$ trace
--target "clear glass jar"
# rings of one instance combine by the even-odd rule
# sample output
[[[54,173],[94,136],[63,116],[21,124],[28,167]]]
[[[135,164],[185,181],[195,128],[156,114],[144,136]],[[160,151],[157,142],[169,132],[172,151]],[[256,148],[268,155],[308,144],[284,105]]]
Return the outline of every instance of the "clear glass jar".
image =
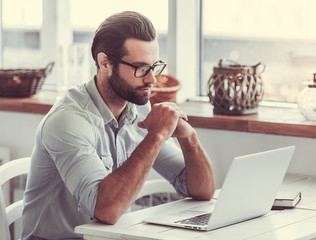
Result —
[[[307,85],[302,91],[299,95],[298,100],[298,108],[302,115],[308,120],[316,120],[316,72],[312,75],[314,76],[313,81],[310,81],[306,82]]]

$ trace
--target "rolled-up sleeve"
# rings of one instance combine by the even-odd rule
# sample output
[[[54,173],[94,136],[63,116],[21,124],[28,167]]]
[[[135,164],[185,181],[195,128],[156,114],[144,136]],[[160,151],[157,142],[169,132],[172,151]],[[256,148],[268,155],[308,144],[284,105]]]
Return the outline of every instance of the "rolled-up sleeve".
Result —
[[[187,190],[185,182],[185,166],[184,159],[182,151],[178,145],[174,141],[171,137],[169,140],[165,142],[153,166],[156,171],[173,185],[178,194],[182,196],[190,196]]]
[[[42,130],[43,145],[50,156],[53,160],[59,173],[67,188],[74,197],[78,203],[78,210],[93,217],[98,191],[98,187],[101,181],[107,176],[107,172],[94,147],[96,139],[96,132],[93,125],[89,122],[89,117],[83,113],[76,111],[66,110],[68,111],[60,111],[50,116],[45,123]]]

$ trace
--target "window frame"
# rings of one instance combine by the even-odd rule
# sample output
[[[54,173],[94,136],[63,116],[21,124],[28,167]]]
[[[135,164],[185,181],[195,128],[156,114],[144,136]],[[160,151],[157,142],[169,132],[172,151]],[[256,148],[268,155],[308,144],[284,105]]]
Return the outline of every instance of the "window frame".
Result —
[[[169,9],[168,7],[169,15],[168,40],[168,66],[169,74],[174,75],[181,83],[181,88],[177,96],[177,102],[180,103],[199,96],[200,74],[200,67],[199,65],[201,60],[200,56],[201,42],[201,0],[169,0]]]

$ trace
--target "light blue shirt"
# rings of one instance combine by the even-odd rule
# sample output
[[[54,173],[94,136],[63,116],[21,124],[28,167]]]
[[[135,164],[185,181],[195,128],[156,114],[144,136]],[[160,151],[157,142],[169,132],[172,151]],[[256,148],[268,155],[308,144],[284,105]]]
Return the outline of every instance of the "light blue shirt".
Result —
[[[65,96],[57,102],[41,122],[36,133],[36,141],[32,156],[31,167],[24,196],[23,226],[22,239],[69,239],[82,238],[73,232],[74,227],[91,221],[95,221],[94,212],[99,185],[103,179],[124,163],[147,134],[147,130],[138,127],[137,122],[144,119],[150,111],[150,103],[140,107],[129,102],[118,122],[102,99],[96,87],[94,79],[87,83],[69,90]],[[156,171],[169,181],[180,195],[189,196],[185,184],[185,171],[184,158],[181,150],[171,138],[164,144],[153,166]]]

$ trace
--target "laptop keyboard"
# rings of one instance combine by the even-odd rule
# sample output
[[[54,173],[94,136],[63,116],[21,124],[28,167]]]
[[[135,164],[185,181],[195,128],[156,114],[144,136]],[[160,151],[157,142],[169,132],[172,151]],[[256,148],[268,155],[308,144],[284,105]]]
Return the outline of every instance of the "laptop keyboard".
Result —
[[[174,223],[186,224],[195,225],[199,225],[203,226],[208,224],[211,214],[212,213],[206,213],[208,214],[204,214],[200,215],[185,219],[177,221]]]

